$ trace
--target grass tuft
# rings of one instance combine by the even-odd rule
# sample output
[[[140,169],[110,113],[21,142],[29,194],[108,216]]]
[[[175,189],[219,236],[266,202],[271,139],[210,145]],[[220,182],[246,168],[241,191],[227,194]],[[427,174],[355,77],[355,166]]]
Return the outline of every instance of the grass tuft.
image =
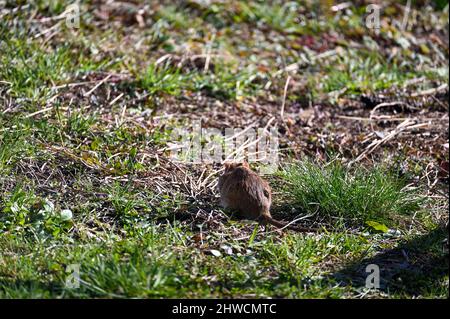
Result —
[[[396,216],[407,214],[417,211],[424,199],[418,195],[416,189],[407,187],[405,180],[388,171],[385,167],[376,167],[368,169],[358,167],[350,170],[337,160],[327,164],[318,164],[306,159],[288,167],[282,172],[282,176],[288,183],[285,190],[293,196],[295,205],[308,213],[318,213],[327,217],[337,217],[343,219],[350,219],[360,223],[373,220],[386,222],[394,220]]]

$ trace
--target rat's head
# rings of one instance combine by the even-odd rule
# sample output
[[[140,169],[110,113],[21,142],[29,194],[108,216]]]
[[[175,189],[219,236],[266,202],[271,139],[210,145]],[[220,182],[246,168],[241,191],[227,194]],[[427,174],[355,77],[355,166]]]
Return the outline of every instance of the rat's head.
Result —
[[[244,167],[249,169],[249,164],[245,161],[241,162],[228,162],[224,163],[225,173],[226,173],[230,172],[239,167]]]

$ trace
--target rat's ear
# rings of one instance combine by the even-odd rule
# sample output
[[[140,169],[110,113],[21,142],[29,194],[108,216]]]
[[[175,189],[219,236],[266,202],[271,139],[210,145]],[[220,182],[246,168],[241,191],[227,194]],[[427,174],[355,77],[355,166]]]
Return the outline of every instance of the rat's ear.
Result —
[[[247,161],[243,161],[242,164],[243,167],[250,168],[248,162]]]
[[[230,169],[232,164],[228,162],[225,162],[223,165],[225,169],[225,171],[228,171]]]

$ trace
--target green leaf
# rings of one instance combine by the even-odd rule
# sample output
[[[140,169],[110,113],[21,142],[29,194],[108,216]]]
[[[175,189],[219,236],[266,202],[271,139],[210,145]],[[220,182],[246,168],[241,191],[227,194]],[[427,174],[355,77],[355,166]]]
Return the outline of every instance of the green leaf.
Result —
[[[250,247],[253,242],[255,238],[259,228],[259,224],[256,224],[256,225],[250,238],[248,243],[248,247],[249,245]]]
[[[129,156],[130,154],[130,157],[135,158],[137,154],[137,149],[138,148],[134,147],[130,150]]]
[[[384,233],[388,232],[389,228],[385,225],[375,221],[367,221],[366,224],[373,229],[377,231],[383,232]]]

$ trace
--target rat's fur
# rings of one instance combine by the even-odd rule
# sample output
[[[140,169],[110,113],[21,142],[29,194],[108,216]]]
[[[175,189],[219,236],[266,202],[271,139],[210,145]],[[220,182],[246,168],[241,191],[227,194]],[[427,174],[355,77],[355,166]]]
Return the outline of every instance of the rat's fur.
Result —
[[[273,219],[270,213],[270,208],[272,200],[271,195],[271,189],[268,183],[254,172],[250,168],[247,162],[241,163],[225,163],[225,171],[223,175],[219,177],[218,185],[222,206],[226,208],[231,209],[239,213],[239,217],[252,220],[256,220],[263,224],[268,223],[280,228],[286,227],[287,224]],[[288,228],[298,231],[305,231],[310,232],[314,230],[293,226],[288,226]]]

